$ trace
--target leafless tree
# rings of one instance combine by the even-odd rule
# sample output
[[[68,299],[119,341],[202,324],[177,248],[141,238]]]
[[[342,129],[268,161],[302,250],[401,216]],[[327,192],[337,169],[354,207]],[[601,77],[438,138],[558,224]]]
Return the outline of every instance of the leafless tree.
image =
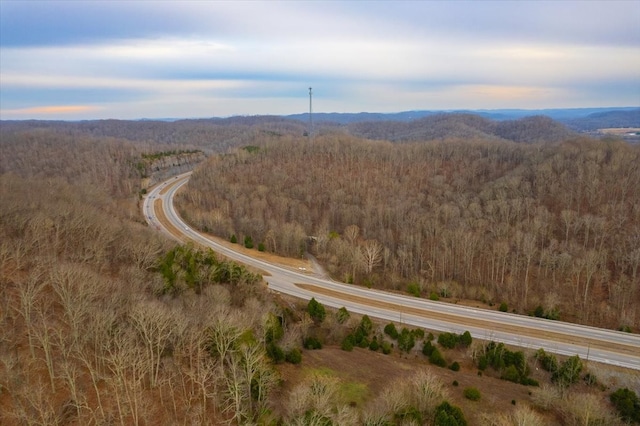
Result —
[[[141,339],[145,348],[146,353],[145,357],[149,363],[150,382],[152,387],[156,386],[160,372],[160,368],[162,360],[162,354],[168,347],[175,335],[181,332],[180,323],[168,308],[160,302],[152,301],[141,301],[133,307],[130,314],[134,327]]]
[[[367,240],[362,244],[361,249],[365,264],[365,269],[367,274],[370,274],[373,270],[381,261],[381,257],[383,249],[382,245],[378,241],[374,240]]]

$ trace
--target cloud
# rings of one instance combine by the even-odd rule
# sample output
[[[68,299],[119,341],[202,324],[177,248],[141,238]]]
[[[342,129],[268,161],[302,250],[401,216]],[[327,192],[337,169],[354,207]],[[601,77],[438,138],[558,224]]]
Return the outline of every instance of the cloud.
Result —
[[[587,106],[599,106],[604,98],[610,106],[640,105],[640,33],[635,29],[640,2],[224,2],[169,2],[37,1],[33,2],[0,2],[0,68],[1,108],[5,111],[54,104],[89,104],[101,107],[100,114],[121,114],[124,108],[136,117],[155,115],[155,105],[164,105],[162,115],[194,116],[215,104],[217,115],[301,112],[309,85],[316,89],[318,110],[351,111],[391,111],[442,108],[538,107]],[[181,106],[171,115],[171,104]],[[141,109],[134,115],[133,105]]]
[[[0,110],[3,115],[15,115],[19,116],[24,115],[60,115],[93,112],[98,111],[100,108],[94,106],[80,105],[59,105],[55,106],[43,106],[9,110]]]

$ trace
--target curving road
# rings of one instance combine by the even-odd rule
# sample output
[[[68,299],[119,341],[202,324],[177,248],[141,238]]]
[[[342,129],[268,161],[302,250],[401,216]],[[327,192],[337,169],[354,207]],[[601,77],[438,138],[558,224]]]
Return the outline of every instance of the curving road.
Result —
[[[161,183],[149,192],[143,203],[143,213],[149,225],[172,238],[183,242],[192,241],[207,247],[231,259],[261,270],[270,290],[308,300],[313,297],[325,305],[337,308],[345,307],[351,312],[366,314],[372,317],[431,330],[461,333],[468,329],[474,338],[498,341],[511,345],[532,349],[544,348],[548,352],[565,355],[578,355],[583,359],[632,369],[640,370],[640,335],[633,334],[481,309],[472,308],[395,294],[334,282],[308,272],[269,263],[238,252],[218,243],[187,225],[176,212],[173,203],[174,194],[189,180],[190,173],[186,173]]]

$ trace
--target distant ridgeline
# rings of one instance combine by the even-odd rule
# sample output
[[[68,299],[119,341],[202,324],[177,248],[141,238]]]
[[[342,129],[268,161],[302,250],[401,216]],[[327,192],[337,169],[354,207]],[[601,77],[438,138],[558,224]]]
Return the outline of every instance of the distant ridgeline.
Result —
[[[314,122],[322,122],[344,124],[359,122],[390,121],[408,122],[435,115],[452,114],[470,114],[497,121],[512,120],[535,116],[545,116],[560,122],[577,131],[583,131],[614,127],[640,127],[640,107],[625,107],[623,108],[590,108],[529,110],[521,109],[475,110],[433,111],[420,110],[416,111],[407,111],[395,113],[314,113]],[[308,113],[285,116],[288,118],[300,120],[307,123],[309,118]]]
[[[528,143],[543,142],[558,142],[575,136],[577,132],[585,132],[596,137],[613,135],[633,142],[628,133],[603,133],[600,129],[617,129],[640,128],[640,107],[606,108],[519,110],[431,111],[410,111],[395,113],[314,113],[314,133],[343,132],[370,139],[403,142],[453,138],[503,140]],[[178,145],[201,150],[206,154],[225,152],[231,148],[249,145],[258,145],[266,140],[286,136],[302,136],[308,129],[309,113],[284,116],[237,116],[225,118],[143,120],[48,121],[31,120],[19,121],[0,121],[0,131],[2,135],[46,130],[69,134],[124,139],[153,146],[165,145],[161,152]]]

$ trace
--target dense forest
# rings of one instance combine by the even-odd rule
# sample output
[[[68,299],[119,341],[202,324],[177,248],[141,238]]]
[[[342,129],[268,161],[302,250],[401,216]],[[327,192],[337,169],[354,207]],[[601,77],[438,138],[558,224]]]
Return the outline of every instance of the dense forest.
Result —
[[[638,327],[640,316],[640,148],[620,142],[573,138],[557,144],[517,144],[511,142],[455,139],[397,145],[336,134],[313,139],[280,138],[255,149],[239,150],[235,154],[211,158],[193,174],[188,189],[177,201],[187,218],[204,230],[223,237],[250,238],[265,245],[266,250],[290,256],[302,256],[308,247],[337,279],[385,289],[404,290],[414,282],[424,297],[434,292],[445,298],[467,298],[496,303],[507,302],[516,312],[531,313],[541,306],[543,316],[614,328]]]
[[[638,190],[637,149],[620,142],[571,141],[555,146],[457,140],[397,145],[354,138],[341,131],[309,140],[297,140],[304,126],[267,118],[237,119],[232,123],[90,122],[86,123],[0,122],[0,425],[187,424],[352,425],[467,424],[500,425],[582,424],[591,418],[606,424],[624,424],[635,416],[637,377],[626,371],[598,369],[598,379],[585,363],[578,384],[555,379],[572,358],[558,360],[555,372],[537,371],[540,353],[500,351],[510,356],[509,369],[477,371],[488,361],[505,363],[486,342],[445,343],[459,337],[400,329],[341,311],[326,311],[317,303],[279,298],[267,291],[258,274],[207,251],[169,241],[145,225],[139,207],[146,188],[166,176],[195,167],[206,155],[182,201],[189,219],[223,235],[251,235],[269,250],[299,257],[310,249],[337,276],[359,283],[402,290],[413,281],[425,296],[432,286],[446,296],[504,299],[520,310],[549,300],[539,295],[550,282],[559,284],[554,304],[563,318],[574,300],[591,307],[581,320],[637,327],[637,248]],[[586,256],[593,251],[598,267],[569,273],[549,259]],[[569,199],[563,186],[582,180],[599,179]],[[594,311],[596,296],[624,320],[615,321]],[[330,371],[345,366],[367,365],[360,376],[343,377]],[[530,371],[540,386],[518,384],[519,374]],[[493,234],[500,238],[491,249],[482,248]],[[612,178],[615,183],[604,193],[597,189]],[[559,290],[573,278],[578,289]],[[521,278],[530,286],[525,304]],[[613,239],[628,256],[618,258]],[[522,246],[534,246],[530,260]],[[530,188],[540,175],[548,180]],[[214,180],[227,173],[219,188]]]

